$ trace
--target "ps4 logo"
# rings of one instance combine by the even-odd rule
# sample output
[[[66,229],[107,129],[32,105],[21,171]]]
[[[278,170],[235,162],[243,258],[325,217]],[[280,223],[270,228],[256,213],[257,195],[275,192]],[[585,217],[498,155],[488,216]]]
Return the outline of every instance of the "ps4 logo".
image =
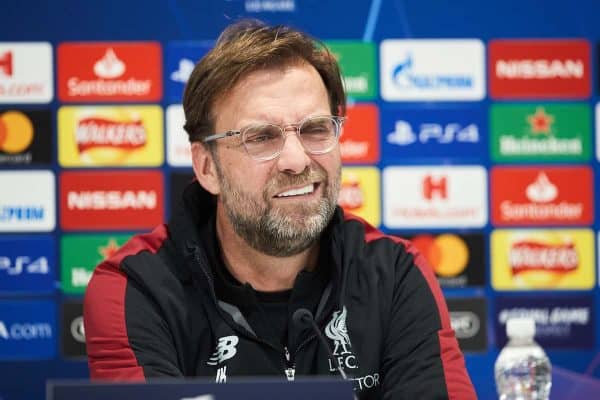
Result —
[[[49,267],[47,258],[42,256],[36,259],[32,259],[27,256],[17,256],[14,261],[10,258],[5,256],[0,256],[0,271],[6,271],[7,274],[12,276],[19,275],[24,272],[32,274],[49,274]]]
[[[477,125],[472,123],[465,126],[461,124],[455,123],[440,124],[438,123],[424,123],[419,125],[416,132],[408,121],[401,120],[396,121],[394,131],[387,135],[387,141],[391,144],[395,144],[401,146],[406,146],[418,142],[424,144],[431,142],[442,144],[447,144],[455,142],[466,143],[478,143],[480,140],[479,130]]]

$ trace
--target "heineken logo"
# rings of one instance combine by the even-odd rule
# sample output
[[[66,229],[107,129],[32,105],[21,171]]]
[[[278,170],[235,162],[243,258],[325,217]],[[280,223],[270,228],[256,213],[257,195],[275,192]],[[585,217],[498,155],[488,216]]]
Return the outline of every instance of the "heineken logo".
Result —
[[[590,158],[591,131],[589,106],[585,104],[497,104],[492,106],[490,117],[490,130],[492,141],[492,157],[494,161],[525,161],[529,160],[552,161],[584,161]]]

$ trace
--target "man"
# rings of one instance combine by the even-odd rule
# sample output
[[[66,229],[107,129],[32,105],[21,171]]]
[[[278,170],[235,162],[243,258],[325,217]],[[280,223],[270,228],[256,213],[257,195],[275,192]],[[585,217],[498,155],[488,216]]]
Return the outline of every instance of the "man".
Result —
[[[307,35],[287,27],[270,27],[254,22],[242,22],[229,27],[192,72],[183,100],[196,178],[184,191],[181,208],[166,226],[160,226],[151,233],[134,237],[114,256],[97,267],[86,293],[84,314],[90,371],[93,378],[136,381],[159,376],[210,376],[220,383],[242,375],[274,375],[291,380],[300,375],[339,375],[340,368],[352,381],[359,398],[472,399],[475,395],[449,321],[446,305],[434,275],[409,242],[386,236],[336,206],[340,183],[341,156],[338,141],[344,120],[345,97],[338,67],[332,55]],[[311,328],[308,313],[298,319],[298,309],[309,310],[331,349],[325,348]]]

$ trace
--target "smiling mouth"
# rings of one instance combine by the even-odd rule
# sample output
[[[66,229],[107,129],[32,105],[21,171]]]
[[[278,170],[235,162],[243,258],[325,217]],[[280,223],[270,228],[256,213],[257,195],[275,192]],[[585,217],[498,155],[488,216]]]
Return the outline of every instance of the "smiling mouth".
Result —
[[[286,198],[311,194],[315,191],[318,184],[316,183],[310,183],[310,184],[300,187],[291,189],[280,193],[273,197],[278,198]]]

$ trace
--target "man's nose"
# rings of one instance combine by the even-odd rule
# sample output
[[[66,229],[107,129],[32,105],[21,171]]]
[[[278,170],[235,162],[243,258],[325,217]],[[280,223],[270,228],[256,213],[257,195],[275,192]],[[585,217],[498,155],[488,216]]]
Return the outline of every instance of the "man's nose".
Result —
[[[277,164],[280,171],[296,174],[302,173],[311,162],[310,158],[305,149],[297,133],[297,129],[294,127],[287,127],[284,131],[284,142],[283,147],[279,156]]]

